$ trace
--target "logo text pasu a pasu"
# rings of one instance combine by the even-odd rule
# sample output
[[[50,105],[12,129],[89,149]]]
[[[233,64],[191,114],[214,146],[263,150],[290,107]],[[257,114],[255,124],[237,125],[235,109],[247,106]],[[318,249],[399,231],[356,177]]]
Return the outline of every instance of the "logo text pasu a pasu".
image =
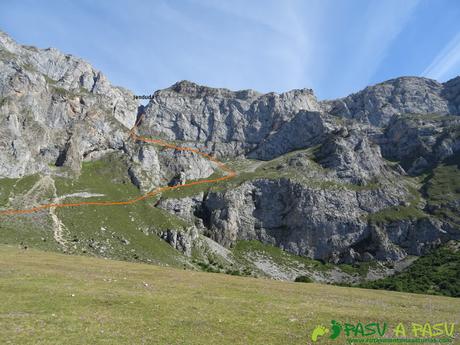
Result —
[[[411,323],[407,326],[402,323],[397,324],[394,328],[390,329],[387,323],[383,322],[383,323],[376,322],[366,323],[358,322],[354,324],[352,323],[342,323],[335,320],[331,320],[331,324],[329,328],[319,324],[313,331],[310,338],[315,342],[321,337],[325,336],[327,334],[329,339],[335,339],[342,335],[348,338],[351,337],[383,337],[388,333],[396,338],[393,340],[407,340],[407,337],[424,338],[453,337],[455,330],[455,324],[446,322],[438,323],[432,323],[426,322],[425,324]]]

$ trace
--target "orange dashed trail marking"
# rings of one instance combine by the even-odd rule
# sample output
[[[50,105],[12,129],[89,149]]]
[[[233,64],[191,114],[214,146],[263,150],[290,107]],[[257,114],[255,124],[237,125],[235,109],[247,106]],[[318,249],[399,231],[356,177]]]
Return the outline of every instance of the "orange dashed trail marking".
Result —
[[[222,177],[211,179],[205,179],[186,183],[182,185],[159,187],[141,196],[132,199],[121,201],[80,202],[72,203],[45,204],[35,207],[27,209],[16,209],[0,211],[0,215],[5,215],[28,214],[52,208],[78,207],[83,206],[107,206],[130,205],[152,197],[164,191],[190,187],[195,185],[216,183],[236,177],[236,172],[229,168],[223,163],[206,153],[202,152],[197,149],[189,147],[182,147],[171,144],[162,140],[152,139],[137,135],[135,132],[141,120],[142,116],[141,116],[133,127],[129,132],[129,137],[135,140],[158,145],[163,147],[180,151],[188,151],[199,155],[217,164],[220,169],[226,172],[226,175]]]

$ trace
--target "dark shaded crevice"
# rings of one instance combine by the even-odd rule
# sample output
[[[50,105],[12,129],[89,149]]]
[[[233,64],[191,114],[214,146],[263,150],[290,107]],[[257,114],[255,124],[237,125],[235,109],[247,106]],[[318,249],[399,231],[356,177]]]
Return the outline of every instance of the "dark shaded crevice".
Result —
[[[85,158],[92,153],[95,152],[100,151],[97,149],[90,149],[92,150],[85,151],[83,154],[83,158]]]
[[[193,215],[198,218],[201,219],[205,228],[208,229],[211,227],[211,212],[206,205],[206,202],[208,198],[209,192],[210,191],[205,191],[207,192],[204,192],[203,198],[200,204],[197,205],[194,210]],[[204,235],[206,235],[206,236],[210,235],[209,233]]]
[[[138,110],[137,108],[136,122],[137,124],[141,124],[138,122],[140,122],[140,118],[145,114],[145,109],[147,108],[143,105],[139,105]]]
[[[101,77],[101,73],[99,71],[93,78],[93,84],[91,88],[91,93],[94,93],[95,87],[96,89],[97,84]]]
[[[70,142],[67,142],[64,147],[63,150],[61,150],[56,160],[55,165],[55,166],[59,167],[63,166],[67,159],[68,151],[70,147]]]
[[[130,166],[128,169],[128,173],[131,183],[139,189],[140,189],[140,184],[141,184],[135,173]]]

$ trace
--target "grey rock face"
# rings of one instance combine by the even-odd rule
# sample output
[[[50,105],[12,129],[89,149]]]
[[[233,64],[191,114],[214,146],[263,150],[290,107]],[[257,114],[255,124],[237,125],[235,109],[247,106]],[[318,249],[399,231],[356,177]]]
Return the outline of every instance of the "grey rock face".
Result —
[[[388,167],[382,159],[379,146],[372,142],[367,136],[364,129],[349,129],[344,128],[333,133],[325,140],[316,154],[316,159],[323,167],[335,170],[338,177],[354,184],[361,185],[389,176],[391,173]]]
[[[460,117],[454,116],[418,115],[413,115],[409,116],[395,116],[391,119],[380,140],[383,155],[388,158],[394,160],[400,160],[404,169],[411,174],[416,175],[420,173],[425,169],[433,166],[439,162],[455,154],[460,151]]]
[[[326,115],[318,112],[312,112],[300,111],[288,122],[284,124],[277,130],[272,131],[269,135],[260,142],[257,148],[249,153],[247,157],[265,160],[269,160],[297,149],[307,148],[318,144],[325,140],[327,134],[334,128],[333,124],[329,123]]]
[[[157,206],[162,209],[166,210],[175,215],[189,222],[193,222],[195,218],[195,214],[198,212],[204,197],[204,193],[200,193],[192,197],[187,197],[179,199],[160,199]]]
[[[456,115],[460,115],[460,75],[444,83],[444,87],[442,93],[443,97],[448,100],[448,105],[450,113]]]
[[[170,150],[165,150],[160,153],[161,164],[160,170],[164,179],[169,181],[176,177],[180,177],[182,184],[189,180],[193,180],[207,177],[213,173],[216,168],[215,164],[199,155],[189,152]]]
[[[283,125],[296,116],[299,111],[314,111],[319,110],[319,105],[311,90],[296,90],[278,95],[273,93],[262,95],[250,90],[235,92],[224,89],[216,89],[199,86],[189,82],[183,81],[166,90],[156,91],[154,100],[146,107],[144,120],[140,127],[142,133],[148,135],[162,135],[169,139],[199,142],[204,146],[209,147],[220,156],[232,157],[246,153],[257,148],[260,143],[273,133],[278,131]]]
[[[161,233],[160,232],[160,237],[167,242],[173,247],[185,255],[191,258],[192,252],[193,242],[198,238],[199,234],[198,230],[193,226],[188,228],[184,231],[178,231],[173,229],[169,229]]]
[[[433,218],[426,218],[418,220],[407,220],[395,222],[388,225],[385,230],[385,236],[387,236],[388,240],[398,245],[399,247],[404,248],[407,253],[411,255],[422,255],[444,243],[452,239],[460,240],[460,232],[452,227],[448,223],[442,222]]]
[[[125,146],[132,163],[128,171],[133,183],[144,192],[152,189],[160,184],[161,177],[160,172],[160,157],[157,148],[151,145],[146,145],[142,143],[137,145],[130,143]]]
[[[54,49],[43,50],[18,45],[4,34],[0,34],[0,177],[18,177],[39,172],[47,172],[50,165],[67,165],[78,172],[82,160],[93,152],[114,149],[122,149],[126,135],[126,131],[134,122],[137,112],[137,104],[129,91],[111,86],[104,76],[85,62],[70,55],[65,55]]]
[[[369,212],[375,212],[399,203],[398,196],[383,190],[358,192],[313,190],[286,180],[271,181],[267,180],[258,180],[251,183],[246,183],[234,190],[222,193],[210,193],[204,200],[201,212],[208,236],[222,245],[229,247],[238,240],[256,240],[279,247],[291,253],[327,261],[349,263],[356,261],[382,260],[398,261],[409,255],[421,255],[450,239],[460,239],[460,233],[448,224],[429,218],[396,221],[385,225],[376,225],[367,222],[364,216]]]
[[[281,180],[257,180],[250,183],[246,183],[235,189],[220,193],[210,193],[204,200],[201,212],[209,236],[217,242],[225,246],[231,246],[236,240],[257,240],[280,247],[292,253],[317,259],[339,261],[354,260],[349,249],[371,236],[371,229],[364,218],[369,210],[376,211],[401,202],[400,196],[389,193],[384,190],[355,192],[348,190],[334,190],[330,191],[306,187],[283,179]],[[373,242],[360,249],[360,253],[364,254],[370,245],[377,245],[379,252],[374,248],[374,254],[378,253],[379,257],[401,258],[402,254],[392,246],[379,246]]]
[[[385,125],[393,115],[400,114],[426,114],[430,113],[443,114],[458,114],[459,96],[459,91],[458,80],[453,80],[444,84],[442,84],[430,79],[414,77],[403,77],[394,79],[372,86],[367,87],[363,90],[359,92],[338,100],[327,101],[322,103],[324,109],[334,115],[343,117],[356,119],[377,126]]]

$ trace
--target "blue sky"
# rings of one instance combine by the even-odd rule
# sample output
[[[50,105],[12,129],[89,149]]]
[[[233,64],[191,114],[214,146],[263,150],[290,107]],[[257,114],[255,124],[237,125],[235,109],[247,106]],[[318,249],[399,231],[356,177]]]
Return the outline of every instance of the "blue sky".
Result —
[[[104,72],[114,84],[126,87],[138,94],[147,94],[184,79],[215,87],[226,87],[234,90],[251,88],[263,92],[281,92],[296,88],[313,88],[320,99],[341,97],[369,85],[401,75],[425,76],[445,81],[460,74],[460,1],[454,0],[292,0],[228,0],[184,0],[120,1],[116,0],[86,1],[47,0],[37,1],[0,0],[0,29],[7,32],[20,43],[46,48],[51,46],[85,59]]]

